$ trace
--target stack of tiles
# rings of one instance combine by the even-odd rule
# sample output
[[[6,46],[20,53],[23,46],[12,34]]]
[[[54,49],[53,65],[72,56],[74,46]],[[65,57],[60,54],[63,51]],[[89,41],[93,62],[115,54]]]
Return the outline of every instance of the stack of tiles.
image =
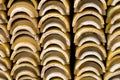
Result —
[[[12,77],[10,75],[11,66],[10,55],[10,48],[9,41],[10,43],[10,38],[9,34],[7,30],[7,22],[6,7],[5,2],[7,1],[3,0],[0,0],[0,80],[12,80]]]
[[[40,44],[42,48],[42,51],[40,55],[40,59],[42,67],[41,76],[42,79],[45,80],[67,80],[71,79],[70,68],[70,33],[69,35],[70,29],[69,15],[70,13],[70,5],[69,0],[41,0],[39,3],[38,7],[40,19],[38,26],[40,30],[41,36],[40,40]]]
[[[7,31],[8,29],[11,35],[11,39],[10,42],[11,46],[11,50],[13,50],[11,54],[10,60],[12,60],[13,64],[13,66],[11,72],[11,76],[16,80],[39,80],[40,78],[40,71],[39,69],[40,61],[39,57],[40,53],[39,54],[40,49],[40,45],[38,44],[39,42],[39,38],[38,33],[39,35],[39,30],[37,24],[38,24],[37,19],[38,15],[37,8],[37,3],[39,3],[35,0],[9,0],[8,4],[7,5],[8,9],[8,13],[7,14],[10,18],[7,25]]]
[[[74,3],[74,14],[72,26],[73,26],[74,38],[74,43],[76,46],[76,50],[75,54],[76,60],[75,64],[74,73],[75,77],[74,80],[102,80],[102,75],[106,72],[105,68],[104,61],[105,60],[107,56],[106,51],[104,47],[104,46],[106,42],[104,31],[104,21],[103,16],[106,15],[106,11],[105,11],[107,8],[105,0],[75,0]]]
[[[119,80],[120,78],[120,29],[119,31],[120,27],[120,3],[119,5],[120,1],[120,0],[108,0],[108,1],[107,3],[110,8],[108,9],[107,13],[107,17],[106,21],[107,25],[106,27],[107,39],[107,45],[108,55],[107,59],[106,68],[107,71],[104,77],[104,80]]]

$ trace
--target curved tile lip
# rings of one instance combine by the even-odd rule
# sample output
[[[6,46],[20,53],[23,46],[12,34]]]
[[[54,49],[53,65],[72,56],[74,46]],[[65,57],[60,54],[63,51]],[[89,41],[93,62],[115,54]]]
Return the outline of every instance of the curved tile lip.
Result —
[[[86,67],[81,68],[76,75],[77,76],[81,76],[83,74],[89,72],[87,71],[95,73],[95,75],[100,76],[100,75],[99,71],[95,68],[90,66],[86,66]]]
[[[3,64],[1,60],[0,62],[0,70],[5,71],[9,70],[8,69],[4,63]]]
[[[0,25],[0,35],[1,39],[0,37],[0,42],[5,43],[9,42],[10,40],[10,36],[6,28],[6,25]]]
[[[50,29],[51,28],[57,28],[66,33],[66,32],[70,32],[69,31],[66,26],[64,22],[60,19],[59,19],[56,17],[52,17],[47,19],[46,17],[47,21],[46,19],[40,26],[40,32],[43,33]],[[40,19],[40,21],[41,21],[41,20]],[[53,25],[54,25],[54,26],[53,27]]]
[[[120,74],[120,73],[119,69],[118,71],[112,72],[107,72],[104,77],[104,80],[108,80],[113,77]]]
[[[10,30],[13,25],[13,22],[17,20],[18,19],[24,19],[30,21],[32,24],[33,22],[34,27],[37,28],[38,28],[37,23],[37,19],[29,17],[28,15],[22,14],[18,14],[20,15],[15,15],[14,17],[9,19],[7,27],[7,30]],[[39,32],[39,31],[38,30],[38,32]]]
[[[104,60],[105,60],[107,56],[106,52],[104,47],[100,45],[98,46],[97,44],[93,43],[87,43],[83,44],[83,45],[76,48],[76,53],[75,54],[76,58],[79,58],[79,56],[82,56],[83,52],[82,54],[82,50],[86,49],[86,52],[87,50],[88,52],[87,48],[88,49],[90,49],[90,47],[94,47],[94,49],[96,48],[97,49],[102,53],[98,54],[101,55],[103,61]],[[94,51],[96,50],[91,49],[92,50]]]
[[[71,48],[69,47],[67,47],[61,40],[55,39],[51,39],[47,41],[45,41],[47,42],[43,44],[43,49],[47,49],[50,45],[54,45],[55,43],[55,45],[60,47],[61,49],[66,50]]]
[[[67,32],[65,28],[64,29],[64,25],[63,27],[62,25],[58,23],[53,22],[48,24],[47,24],[44,26],[42,26],[44,27],[43,30],[39,31],[43,33],[47,31],[48,30],[50,29],[48,28],[54,28],[52,29],[57,28],[58,28],[62,31],[66,33]],[[53,25],[54,25],[54,26],[53,27]],[[42,27],[41,27],[41,28],[42,28]]]
[[[39,66],[40,64],[39,52],[34,52],[26,48],[20,48],[20,49],[16,51],[12,51],[14,52],[11,54],[10,60],[14,60],[12,61],[17,64],[17,59],[14,58],[18,55],[16,54],[18,54],[22,56],[23,54],[23,57],[25,52],[28,56],[29,58],[31,56],[32,59],[36,61]],[[27,57],[26,55],[25,57]],[[19,62],[18,61],[18,63],[19,63]]]
[[[61,63],[63,65],[67,64],[66,62],[62,59],[62,57],[59,57],[59,56],[54,56],[54,55],[53,56],[50,56],[46,58],[43,58],[43,60],[41,62],[42,65],[45,66],[51,62],[54,61],[54,62],[58,62]],[[69,63],[68,64],[69,64]]]
[[[119,51],[120,53],[120,49],[119,48],[114,51],[109,51],[108,54],[109,54],[107,59],[108,61],[111,60],[116,56],[120,54]]]
[[[33,72],[35,76],[40,76],[40,73],[38,67],[33,66],[32,64],[26,63],[21,63],[23,64],[18,64],[20,65],[16,64],[14,65],[11,71],[11,75],[13,76],[13,75],[17,75],[14,73],[18,70],[17,69],[23,68],[27,68],[26,71],[28,71]],[[23,71],[24,73],[24,70],[20,70],[17,74],[20,72]],[[35,72],[32,71],[33,69],[34,71]],[[31,71],[29,70],[32,69]],[[22,74],[21,73],[21,75],[22,75]],[[16,77],[17,76],[15,76],[15,77]]]
[[[86,58],[82,60],[79,60],[76,64],[74,72],[76,74],[79,69],[79,67],[83,64],[85,63],[83,62],[87,62],[92,61],[98,64],[98,66],[99,64],[101,68],[103,73],[107,72],[106,71],[105,67],[102,61],[99,60],[95,58]]]
[[[24,52],[23,53],[21,52],[21,53],[17,53],[12,56],[13,57],[13,63],[15,63],[15,64],[22,64],[22,63],[26,62],[26,63],[29,63],[35,66],[38,66],[40,63],[39,55],[35,53],[28,53],[28,52]],[[21,60],[24,57],[24,59],[23,60]],[[26,53],[26,54],[23,54]],[[19,56],[21,56],[19,57]],[[30,60],[32,60],[30,61]],[[28,56],[27,56],[28,55]],[[28,59],[29,59],[29,60]],[[20,60],[21,60],[21,61]],[[24,60],[24,61],[23,61]],[[23,61],[23,62],[22,62]]]
[[[11,69],[11,63],[9,59],[10,58],[0,58],[0,62],[5,64],[3,65],[6,66],[7,71],[9,69]]]
[[[40,16],[44,16],[47,12],[53,10],[58,12],[63,15],[69,15],[69,13],[67,13],[67,11],[64,5],[61,1],[48,1],[43,4],[42,5],[39,11],[39,14]]]
[[[57,39],[57,40],[60,40],[67,48],[70,48],[70,45],[69,45],[70,44],[69,42],[70,42],[70,39],[69,39],[69,34],[64,34],[58,31],[60,34],[57,33],[55,32],[54,34],[54,29],[52,33],[50,33],[52,31],[47,32],[43,34],[41,37],[43,37],[40,39],[40,45],[41,45],[41,47],[44,47],[44,45],[48,41],[52,39]],[[57,47],[58,45],[56,45],[56,43],[55,44]],[[60,35],[61,33],[62,35]],[[63,37],[63,35],[65,36]],[[58,43],[57,43],[58,44]]]
[[[60,35],[55,33],[56,34],[51,34],[47,36],[45,34],[45,37],[43,36],[41,36],[45,38],[41,38],[40,40],[43,39],[42,42],[40,42],[41,47],[44,47],[44,44],[50,40],[52,39],[56,39],[61,41],[68,49],[70,49],[70,45],[68,45],[69,43],[70,38],[68,41],[68,43],[66,43],[67,37],[69,37],[69,34],[66,38],[66,34],[64,37]],[[58,43],[57,44],[55,43],[52,42],[52,44],[55,44],[55,46],[58,46],[60,45],[57,45]]]
[[[111,72],[115,72],[116,71],[120,68],[119,64],[120,60],[119,61],[120,56],[117,56],[113,57],[113,59],[109,60],[107,60],[107,62],[106,69]],[[117,64],[118,64],[118,65],[117,66]]]
[[[117,19],[119,15],[119,9],[120,9],[120,5],[117,5],[115,7],[112,7],[108,10],[108,12],[107,12],[107,19],[106,19],[106,23],[110,23],[110,24],[113,24]],[[117,11],[117,13],[115,13]],[[118,13],[118,14],[117,13]],[[117,15],[116,15],[117,14]]]
[[[42,44],[42,43],[46,37],[53,34],[53,35],[56,34],[57,34],[64,38],[66,42],[65,42],[69,47],[70,45],[70,37],[67,33],[63,33],[62,31],[55,29],[54,30],[50,30],[46,32],[42,35],[40,40],[40,44]]]
[[[90,26],[94,27],[98,29],[100,29],[104,28],[104,25],[102,25],[100,19],[96,18],[98,17],[92,16],[91,15],[89,16],[86,15],[78,19],[76,24],[75,25],[74,27],[73,25],[73,31],[74,33],[78,30],[84,26]]]
[[[17,75],[16,73],[15,79],[18,80],[19,80],[20,77],[26,75],[33,77],[37,77],[33,72],[28,70],[23,70],[25,71],[20,71]]]
[[[32,52],[23,51],[19,52],[21,51],[15,51],[17,52],[13,52],[10,58],[10,60],[14,61],[12,62],[16,64],[20,64],[24,63],[24,62],[33,64],[34,66],[38,66],[40,64],[39,53],[37,51],[36,53]],[[22,61],[23,61],[23,62],[22,63]]]
[[[110,72],[114,72],[118,70],[120,67],[120,63],[116,64],[112,66],[111,67],[109,70]]]
[[[38,28],[41,28],[41,26],[44,22],[45,21],[50,18],[56,18],[61,20],[62,22],[63,20],[63,24],[64,23],[67,30],[70,31],[70,27],[69,20],[67,16],[64,16],[60,14],[55,12],[50,12],[52,13],[47,13],[46,15],[41,18],[38,24]]]
[[[4,50],[7,57],[11,56],[10,55],[10,45],[7,43],[0,43],[0,46],[2,46]]]
[[[10,38],[9,37],[10,35],[9,34],[6,27],[8,26],[4,25],[0,25],[0,29],[2,29],[6,35],[6,37]]]
[[[66,74],[59,72],[50,72],[52,73],[48,72],[50,73],[43,77],[43,80],[48,80],[56,78],[55,77],[59,78],[63,80],[69,80],[67,76],[64,75]],[[54,69],[53,68],[53,70],[54,70]]]
[[[119,38],[119,32],[120,32],[119,30],[116,31],[113,33],[114,34],[108,35],[107,49],[110,49],[110,50],[114,51],[116,47],[117,48],[119,45],[116,44],[119,43],[119,40],[117,40]],[[114,46],[111,46],[111,45],[114,45]],[[117,42],[115,42],[117,40]],[[115,40],[115,41],[114,41]]]
[[[113,39],[113,40],[109,46],[108,45],[108,50],[115,51],[118,47],[119,49],[120,45],[118,44],[120,44],[119,40],[116,40],[119,39],[120,39],[120,38],[117,38],[117,39]]]
[[[0,41],[1,43],[5,43],[9,42],[7,38],[1,33],[0,34]]]
[[[74,5],[74,12],[82,12],[85,8],[90,7],[92,7],[96,9],[97,11],[98,9],[98,11],[101,15],[105,15],[106,14],[105,10],[107,9],[106,2],[102,0],[98,1],[96,1],[96,2],[91,0],[91,2],[86,2],[79,0],[75,0]],[[80,6],[79,2],[80,3],[82,4]],[[78,10],[78,6],[79,4],[79,9]]]
[[[10,29],[10,34],[13,35],[15,34],[15,32],[19,31],[20,30],[26,29],[26,30],[30,31],[32,34],[36,35],[39,34],[39,29],[35,27],[35,25],[33,23],[31,23],[32,22],[26,19],[26,20],[25,19],[16,20],[15,22],[13,21],[13,23],[11,29]],[[28,28],[30,28],[28,29]],[[22,27],[22,28],[21,28]],[[30,29],[30,30],[29,30]]]
[[[30,1],[33,5],[35,8],[36,10],[38,5],[37,1],[38,0],[30,0]],[[9,0],[7,6],[7,8],[10,8],[13,3],[14,5],[14,0]]]
[[[40,59],[41,61],[44,57],[46,53],[47,55],[47,52],[52,51],[57,51],[64,55],[65,58],[67,63],[71,62],[70,61],[70,52],[69,51],[65,51],[58,47],[54,46],[53,46],[51,47],[50,47],[46,49],[45,49],[41,52]]]
[[[92,42],[97,44],[100,45],[101,45],[101,43],[99,39],[97,38],[99,37],[95,37],[97,36],[90,34],[92,35],[84,36],[81,38],[80,39],[77,45],[80,46],[81,46],[86,43],[88,42]],[[88,34],[89,34],[89,33],[88,32]]]
[[[118,19],[119,21],[120,15],[119,13],[114,16],[113,17],[110,22],[110,24],[115,24],[113,23],[117,22]]]
[[[69,0],[60,0],[64,5],[66,9],[66,13],[70,13],[70,5]],[[40,10],[44,3],[45,3],[49,0],[44,0],[40,1],[38,6],[38,10]]]
[[[79,59],[85,59],[86,57],[93,56],[97,58],[102,61],[103,60],[101,56],[98,52],[94,51],[86,51],[82,53]]]
[[[38,35],[34,35],[29,32],[25,31],[20,31],[16,33],[17,34],[12,35],[10,42],[10,44],[13,44],[16,39],[20,36],[27,36],[28,38],[28,36],[35,40],[39,46],[39,39]]]
[[[24,25],[20,25],[18,26],[11,31],[12,36],[13,35],[15,35],[19,32],[23,32],[21,31],[22,29],[23,31],[24,32],[28,32],[33,35],[37,35],[36,31],[33,30],[30,26]]]
[[[78,30],[83,27],[85,26],[89,26],[94,27],[98,29],[101,29],[101,25],[102,27],[101,23],[99,23],[93,20],[88,20],[84,21],[86,20],[82,21],[79,20],[80,22],[79,21],[77,25],[73,27],[73,31],[74,33],[78,31],[76,30]]]
[[[39,51],[40,50],[40,46],[35,42],[35,40],[27,36],[23,36],[18,38],[14,41],[14,42],[11,47],[11,49],[16,50],[17,50],[22,47],[26,47],[30,48],[33,52]]]
[[[100,20],[101,24],[104,25],[104,20],[102,16],[98,13],[96,11],[90,10],[86,10],[80,13],[76,13],[73,18],[72,25],[73,28],[79,19],[80,18],[85,17],[83,16],[89,15],[94,16]],[[104,28],[102,26],[100,27]]]
[[[75,33],[74,42],[76,45],[80,42],[78,41],[80,37],[83,37],[81,36],[85,33],[94,33],[98,35],[99,36],[99,40],[103,43],[103,46],[106,42],[106,40],[104,34],[102,30],[99,30],[95,28],[89,27],[85,27],[80,29]]]
[[[31,17],[38,17],[37,9],[36,11],[33,6],[29,3],[24,1],[20,1],[15,3],[10,7],[10,9],[8,11],[8,16],[13,17],[16,13],[23,12],[27,14]]]
[[[70,80],[71,78],[69,68],[67,65],[65,66],[61,64],[56,62],[51,62],[53,63],[50,63],[42,68],[41,75],[42,79],[43,78],[46,70],[51,68],[54,67],[61,68],[59,69],[63,70]]]
[[[113,25],[109,23],[106,27],[105,33],[113,34],[119,27],[120,23],[119,22],[114,24]]]
[[[29,63],[35,66],[39,66],[38,65],[37,61],[33,59],[34,58],[27,56],[29,57],[23,56],[19,58],[18,59],[16,62],[15,61],[14,59],[13,63],[14,62],[16,63],[15,64],[19,64],[19,65],[25,62],[25,63]]]
[[[107,6],[105,1],[103,0],[99,0],[103,6],[105,10],[106,8],[107,10]],[[76,8],[78,5],[80,1],[83,1],[81,0],[75,0],[74,4],[74,8]]]

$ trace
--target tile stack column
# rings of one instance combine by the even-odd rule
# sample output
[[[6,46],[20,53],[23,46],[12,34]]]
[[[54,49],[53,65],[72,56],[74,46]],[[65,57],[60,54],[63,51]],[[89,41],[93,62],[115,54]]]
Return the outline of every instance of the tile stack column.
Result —
[[[70,68],[70,32],[70,24],[69,20],[70,10],[70,1],[68,0],[41,0],[39,3],[38,7],[40,19],[38,26],[40,30],[41,36],[40,40],[40,44],[42,48],[42,51],[40,55],[40,59],[42,67],[41,76],[42,79],[45,80],[52,80],[50,79],[59,80],[67,80],[71,79]]]
[[[107,4],[109,7],[108,11],[107,12],[107,17],[106,21],[107,25],[106,27],[107,39],[107,45],[108,55],[107,59],[106,68],[107,72],[106,73],[104,76],[104,80],[119,80],[120,78],[120,3],[119,5],[120,1],[118,0],[108,0],[107,3]]]
[[[74,3],[74,15],[72,24],[73,28],[74,36],[74,43],[76,47],[75,55],[76,59],[74,71],[74,76],[75,74],[74,80],[102,80],[102,77],[103,75],[106,71],[104,63],[104,59],[105,60],[107,56],[106,51],[104,47],[106,42],[104,31],[104,26],[105,22],[104,21],[103,16],[106,15],[106,10],[107,8],[105,0],[75,0]]]
[[[10,74],[11,66],[12,64],[10,60],[10,55],[11,51],[10,53],[10,48],[9,41],[10,43],[10,38],[9,34],[7,30],[7,24],[8,20],[7,22],[6,8],[6,3],[5,5],[6,0],[0,0],[0,79],[3,80],[12,80],[12,78]]]
[[[8,29],[11,35],[11,39],[10,42],[11,46],[11,50],[13,50],[11,55],[10,60],[12,60],[13,64],[13,66],[11,72],[11,76],[16,80],[23,80],[27,79],[34,80],[40,80],[40,69],[39,67],[40,63],[39,54],[40,56],[39,50],[40,52],[39,38],[38,33],[39,35],[39,30],[37,24],[38,24],[37,19],[38,15],[37,8],[38,5],[36,4],[39,3],[35,0],[9,0],[8,5],[7,3],[8,11],[8,15],[10,18],[7,25],[7,31]]]

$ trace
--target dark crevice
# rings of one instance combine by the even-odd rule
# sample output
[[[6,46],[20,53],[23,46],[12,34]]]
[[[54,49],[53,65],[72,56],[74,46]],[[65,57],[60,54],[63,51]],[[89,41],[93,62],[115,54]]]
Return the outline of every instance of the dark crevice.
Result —
[[[74,7],[73,9],[74,4],[74,0],[69,0],[71,1],[70,4],[71,2],[70,7],[70,28],[71,32],[70,30],[71,38],[71,44],[70,55],[71,53],[70,60],[70,64],[71,74],[72,80],[74,80],[74,69],[75,65],[74,67],[75,63],[75,46],[73,42],[74,42],[74,36],[72,24],[74,13]]]

